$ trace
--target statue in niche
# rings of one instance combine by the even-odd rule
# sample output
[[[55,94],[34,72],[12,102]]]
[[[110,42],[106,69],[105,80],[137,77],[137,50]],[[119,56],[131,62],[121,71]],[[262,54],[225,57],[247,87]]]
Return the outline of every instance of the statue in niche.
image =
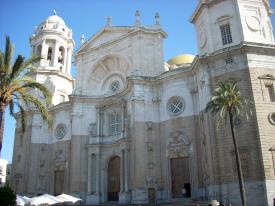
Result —
[[[55,154],[55,162],[64,162],[65,160],[65,156],[63,152],[64,151],[60,149],[56,151]]]
[[[149,187],[154,187],[155,186],[157,182],[156,183],[156,178],[152,176],[148,176],[146,181],[146,185]]]
[[[97,133],[96,135],[96,123],[90,123],[88,127],[88,131],[90,136],[95,137],[96,137]]]

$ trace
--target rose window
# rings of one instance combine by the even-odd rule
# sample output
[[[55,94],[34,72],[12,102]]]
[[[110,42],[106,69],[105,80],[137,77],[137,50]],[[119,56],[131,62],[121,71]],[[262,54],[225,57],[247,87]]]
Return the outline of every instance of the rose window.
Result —
[[[173,96],[175,97],[170,98],[167,104],[168,112],[169,110],[170,115],[174,115],[174,116],[178,115],[183,112],[185,105],[184,101],[181,97],[177,96]]]
[[[59,124],[56,128],[55,134],[57,139],[61,139],[65,137],[66,133],[66,126],[63,124]]]

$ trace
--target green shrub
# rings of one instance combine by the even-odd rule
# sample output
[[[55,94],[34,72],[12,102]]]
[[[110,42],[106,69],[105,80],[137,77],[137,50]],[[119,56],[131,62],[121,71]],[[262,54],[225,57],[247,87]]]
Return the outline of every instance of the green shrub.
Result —
[[[0,187],[0,202],[1,206],[15,206],[16,204],[16,195],[13,191],[9,186],[3,186],[5,187]]]

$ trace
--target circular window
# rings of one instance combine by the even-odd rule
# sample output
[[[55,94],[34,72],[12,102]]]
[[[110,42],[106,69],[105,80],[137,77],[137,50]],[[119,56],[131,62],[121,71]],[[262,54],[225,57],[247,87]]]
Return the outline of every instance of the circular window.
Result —
[[[61,139],[65,137],[66,133],[66,126],[63,124],[59,124],[56,128],[55,134],[57,139]]]
[[[175,96],[170,98],[167,104],[168,112],[169,110],[170,115],[174,115],[174,116],[178,115],[183,112],[185,105],[183,98],[178,96]]]
[[[115,81],[113,82],[112,82],[110,86],[110,90],[113,92],[117,92],[120,88],[120,82],[119,81]]]
[[[271,124],[275,125],[275,112],[271,113],[270,113],[268,117],[269,120]]]

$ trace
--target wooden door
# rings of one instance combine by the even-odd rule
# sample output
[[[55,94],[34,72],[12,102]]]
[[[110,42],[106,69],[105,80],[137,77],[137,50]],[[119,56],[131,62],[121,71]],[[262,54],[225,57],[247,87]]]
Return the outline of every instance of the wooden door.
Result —
[[[148,188],[148,196],[149,204],[155,204],[155,189],[153,188]]]
[[[120,157],[116,156],[111,159],[108,166],[108,201],[117,201],[119,200],[120,184]]]
[[[171,166],[171,170],[172,190],[172,198],[184,198],[191,197],[190,177],[189,168],[189,158],[185,157],[181,157],[183,158],[172,158],[170,162]]]
[[[61,171],[55,171],[54,188],[54,194],[57,195],[64,193],[64,170],[59,170]]]

